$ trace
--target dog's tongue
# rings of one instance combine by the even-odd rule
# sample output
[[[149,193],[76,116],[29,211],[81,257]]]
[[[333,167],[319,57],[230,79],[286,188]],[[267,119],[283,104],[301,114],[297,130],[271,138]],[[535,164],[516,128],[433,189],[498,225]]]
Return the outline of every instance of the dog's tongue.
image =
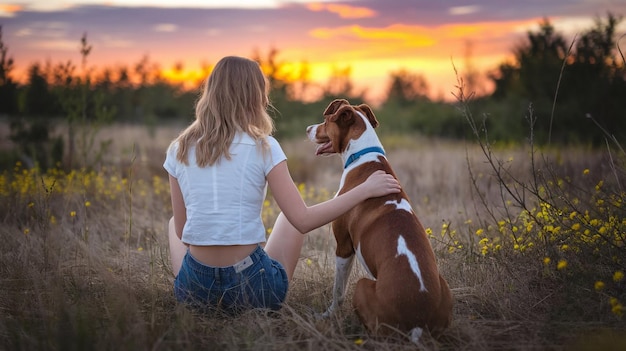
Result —
[[[324,154],[333,153],[332,144],[331,142],[326,142],[328,143],[321,144],[317,147],[316,151],[316,155],[320,155]]]

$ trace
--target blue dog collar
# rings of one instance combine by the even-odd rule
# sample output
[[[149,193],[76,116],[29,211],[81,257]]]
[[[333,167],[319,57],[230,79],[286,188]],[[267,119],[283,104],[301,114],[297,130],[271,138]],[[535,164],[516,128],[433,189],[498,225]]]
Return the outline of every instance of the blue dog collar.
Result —
[[[385,153],[383,149],[379,147],[369,147],[364,149],[363,149],[349,156],[344,166],[344,169],[357,160],[362,156],[368,153],[370,153],[374,152],[382,154],[384,157]]]

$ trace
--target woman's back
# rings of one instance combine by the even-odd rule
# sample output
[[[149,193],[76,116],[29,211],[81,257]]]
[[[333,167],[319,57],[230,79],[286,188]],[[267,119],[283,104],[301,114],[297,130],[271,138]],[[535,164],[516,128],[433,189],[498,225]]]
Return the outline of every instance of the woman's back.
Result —
[[[269,147],[267,151],[262,146],[245,133],[238,133],[230,147],[231,160],[224,158],[212,166],[199,167],[195,161],[195,148],[189,149],[189,166],[176,160],[178,144],[173,144],[166,157],[165,168],[178,179],[187,210],[187,219],[182,234],[182,242],[192,245],[245,245],[265,242],[265,230],[261,217],[261,211],[266,191],[266,176],[273,167],[286,158],[277,141],[272,137],[266,137]]]

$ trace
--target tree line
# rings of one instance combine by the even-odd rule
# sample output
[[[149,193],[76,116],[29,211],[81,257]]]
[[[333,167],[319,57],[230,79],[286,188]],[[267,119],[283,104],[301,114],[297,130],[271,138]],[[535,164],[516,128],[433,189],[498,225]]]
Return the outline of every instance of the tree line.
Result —
[[[473,96],[471,102],[474,109],[481,114],[492,139],[510,142],[523,142],[532,123],[536,143],[545,143],[601,145],[607,133],[623,138],[626,128],[626,72],[624,55],[619,43],[626,37],[616,32],[622,17],[608,13],[605,18],[596,18],[594,25],[568,40],[545,18],[537,31],[529,31],[524,41],[513,50],[515,61],[503,63],[486,76],[496,86],[492,92]],[[28,65],[26,81],[19,84],[13,75],[15,63],[2,39],[2,29],[0,25],[0,116],[9,121],[15,150],[0,150],[0,164],[6,165],[21,157],[45,167],[62,162],[70,167],[79,164],[80,154],[106,149],[106,145],[94,145],[94,134],[100,126],[111,122],[140,123],[150,126],[169,122],[185,124],[193,118],[193,105],[198,95],[198,89],[189,90],[164,78],[158,65],[146,56],[131,66],[105,67],[97,71],[88,64],[91,48],[86,34],[80,39],[79,51],[81,59],[79,66],[72,62],[35,62]],[[356,104],[365,101],[366,91],[357,91],[350,78],[350,67],[337,67],[326,84],[314,86],[305,62],[298,71],[288,70],[280,58],[280,50],[273,48],[264,54],[256,50],[251,56],[260,63],[271,84],[271,99],[279,137],[300,136],[305,125],[319,121],[321,112],[333,98],[343,97]],[[428,83],[423,75],[401,69],[389,74],[386,94],[381,105],[375,108],[383,133],[414,133],[447,138],[467,138],[471,133],[455,103],[430,98]],[[459,76],[459,83],[467,91],[479,91],[475,72],[469,70]],[[61,123],[67,125],[67,135],[52,135],[53,127]],[[318,92],[313,100],[304,98],[312,89]],[[208,74],[213,66],[208,65],[202,69]]]

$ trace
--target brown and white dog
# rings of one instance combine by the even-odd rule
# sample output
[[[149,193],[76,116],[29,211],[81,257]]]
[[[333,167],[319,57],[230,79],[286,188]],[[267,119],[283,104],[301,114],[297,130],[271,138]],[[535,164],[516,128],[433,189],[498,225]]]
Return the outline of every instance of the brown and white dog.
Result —
[[[395,329],[408,333],[412,340],[418,341],[424,329],[436,336],[450,324],[452,317],[452,296],[447,283],[439,273],[434,252],[424,229],[413,210],[406,193],[402,192],[369,199],[359,204],[333,222],[332,227],[337,244],[336,253],[336,271],[332,303],[324,315],[328,316],[336,310],[342,301],[355,254],[369,274],[371,279],[363,278],[357,282],[352,302],[360,320],[370,332],[384,335]],[[324,123],[307,127],[307,136],[318,145],[316,155],[340,154],[344,164],[344,168],[338,194],[344,193],[366,180],[371,173],[381,170],[396,176],[385,156],[384,149],[374,130],[379,123],[368,105],[351,106],[347,100],[339,99],[332,102],[324,112]]]

